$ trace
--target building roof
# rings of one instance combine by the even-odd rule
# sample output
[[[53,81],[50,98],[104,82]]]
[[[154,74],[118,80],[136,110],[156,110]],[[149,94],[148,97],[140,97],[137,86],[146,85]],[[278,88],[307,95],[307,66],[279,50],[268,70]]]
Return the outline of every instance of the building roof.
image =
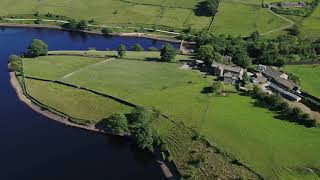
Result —
[[[300,101],[301,99],[302,98],[294,94],[283,89],[272,83],[268,86],[282,94],[287,96],[293,99]]]
[[[268,67],[267,65],[265,70],[262,70],[262,73],[274,79],[279,78],[283,73],[279,71],[278,71],[273,68],[269,66]]]
[[[297,85],[291,81],[289,80],[287,80],[279,77],[274,79],[275,83],[276,83],[285,87],[286,87],[291,90],[295,87],[297,87]]]
[[[227,65],[215,62],[213,62],[211,66],[212,67],[221,69],[226,70],[230,72],[240,73],[243,69],[242,67]]]

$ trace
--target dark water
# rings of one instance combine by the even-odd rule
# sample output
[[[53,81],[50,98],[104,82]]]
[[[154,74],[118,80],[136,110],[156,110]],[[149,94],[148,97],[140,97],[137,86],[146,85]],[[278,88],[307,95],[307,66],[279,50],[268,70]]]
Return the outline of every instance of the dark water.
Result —
[[[9,83],[7,67],[7,59],[10,54],[23,52],[33,37],[44,40],[49,46],[49,50],[84,50],[95,47],[98,50],[113,49],[117,48],[121,42],[128,47],[132,47],[135,43],[139,43],[146,48],[151,46],[158,47],[162,46],[164,42],[130,37],[115,37],[107,39],[101,36],[95,35],[82,35],[55,30],[41,29],[28,29],[6,28],[0,30],[0,132],[0,180],[13,180],[17,179],[36,180],[65,180],[101,180],[124,179],[162,179],[161,172],[155,161],[152,159],[150,154],[137,151],[129,142],[118,138],[100,135],[92,133],[82,130],[62,125],[34,112],[18,100],[14,91]]]

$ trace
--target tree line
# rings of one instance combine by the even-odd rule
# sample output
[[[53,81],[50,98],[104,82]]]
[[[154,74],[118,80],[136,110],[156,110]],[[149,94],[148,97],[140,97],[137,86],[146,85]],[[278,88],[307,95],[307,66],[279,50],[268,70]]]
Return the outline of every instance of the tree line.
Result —
[[[320,60],[320,38],[316,40],[303,39],[297,36],[291,35],[281,35],[273,39],[267,39],[261,38],[259,32],[253,32],[250,36],[246,38],[221,35],[219,36],[213,36],[207,32],[202,31],[193,36],[188,36],[189,40],[192,40],[196,42],[195,52],[197,53],[197,58],[204,60],[210,64],[210,61],[214,60],[219,62],[221,60],[220,56],[232,56],[232,63],[246,68],[250,68],[252,64],[261,64],[277,66],[282,66],[289,62],[302,61],[309,61]]]
[[[271,110],[281,112],[281,115],[283,115],[283,118],[288,119],[289,121],[298,123],[307,127],[317,127],[317,123],[315,119],[311,118],[309,114],[303,112],[300,108],[296,107],[290,107],[288,103],[278,94],[268,94],[262,91],[260,87],[256,86],[255,86],[251,92],[251,96],[257,100],[255,103],[259,106],[263,106],[266,107]]]

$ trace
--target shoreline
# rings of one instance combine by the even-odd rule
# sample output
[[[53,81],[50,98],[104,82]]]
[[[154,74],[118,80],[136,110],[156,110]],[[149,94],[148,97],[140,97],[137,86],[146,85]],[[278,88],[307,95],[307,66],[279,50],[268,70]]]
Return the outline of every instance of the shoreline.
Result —
[[[119,135],[115,134],[99,129],[96,128],[92,125],[83,125],[69,121],[67,118],[64,118],[51,112],[47,110],[44,110],[40,107],[35,104],[24,94],[21,86],[14,72],[9,72],[9,79],[10,83],[14,90],[19,100],[22,102],[34,111],[50,119],[63,124],[70,127],[77,128],[91,132],[105,135],[120,136],[124,137],[123,135]],[[171,170],[169,168],[167,164],[168,163],[164,161],[159,158],[159,152],[155,154],[155,162],[158,163],[159,167],[163,174],[165,178],[170,179],[175,179],[179,176],[173,174]]]
[[[9,23],[0,23],[0,28],[11,28],[9,27],[18,28],[42,28],[59,30],[71,32],[75,32],[91,34],[96,35],[104,35],[103,33],[98,31],[78,30],[74,30],[66,29],[58,25],[42,24],[27,24]],[[132,32],[134,33],[123,33],[119,32],[121,33],[111,33],[110,36],[117,36],[130,37],[145,38],[155,40],[168,42],[175,43],[180,43],[183,41],[176,39],[177,38],[162,35],[158,35],[146,33]]]

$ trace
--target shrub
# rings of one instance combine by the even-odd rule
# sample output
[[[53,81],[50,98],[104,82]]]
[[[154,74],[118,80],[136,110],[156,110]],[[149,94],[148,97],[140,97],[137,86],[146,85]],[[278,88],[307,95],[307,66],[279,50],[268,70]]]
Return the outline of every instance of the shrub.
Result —
[[[221,82],[219,81],[217,82],[213,82],[213,83],[210,89],[210,93],[217,94],[221,94],[223,90],[223,86]]]
[[[122,58],[123,57],[124,57],[126,53],[126,49],[125,45],[121,44],[118,48],[118,56]]]
[[[44,21],[43,20],[39,18],[40,19],[37,19],[33,22],[36,24],[40,24]]]
[[[149,46],[148,51],[152,51],[155,52],[159,50],[155,47],[150,47]]]
[[[175,48],[171,45],[172,44],[167,43],[161,48],[161,60],[165,62],[173,62],[175,60],[176,52]]]
[[[22,60],[20,56],[15,55],[11,55],[9,58],[9,69],[10,71],[14,71],[20,73],[22,72]]]

